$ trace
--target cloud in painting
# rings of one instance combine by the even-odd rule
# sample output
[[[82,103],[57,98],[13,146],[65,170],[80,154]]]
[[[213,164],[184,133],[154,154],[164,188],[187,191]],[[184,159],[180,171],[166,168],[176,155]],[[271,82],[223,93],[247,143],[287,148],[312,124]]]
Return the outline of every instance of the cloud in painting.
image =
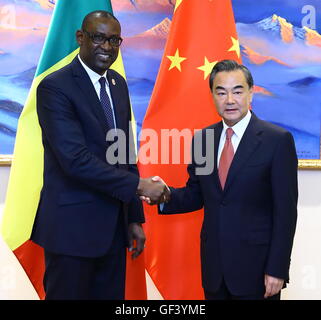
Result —
[[[171,20],[166,17],[163,21],[150,29],[144,32],[139,34],[132,37],[125,38],[124,42],[124,46],[129,48],[146,49],[152,49],[150,50],[156,49],[161,50],[164,48],[171,24]]]
[[[40,8],[46,9],[50,9],[51,11],[54,7],[56,2],[56,0],[32,0],[32,1],[37,3],[42,7]]]
[[[241,45],[244,47],[244,52],[251,62],[257,64],[265,63],[266,61],[273,60],[278,63],[290,66],[300,66],[310,64],[317,64],[321,63],[321,36],[318,32],[305,27],[301,28],[295,26],[282,17],[275,15],[271,16],[251,24],[237,23],[237,29]]]
[[[113,10],[116,11],[134,11],[155,12],[159,12],[172,13],[174,8],[175,2],[175,0],[152,0],[154,1],[146,0],[113,0],[112,2]]]

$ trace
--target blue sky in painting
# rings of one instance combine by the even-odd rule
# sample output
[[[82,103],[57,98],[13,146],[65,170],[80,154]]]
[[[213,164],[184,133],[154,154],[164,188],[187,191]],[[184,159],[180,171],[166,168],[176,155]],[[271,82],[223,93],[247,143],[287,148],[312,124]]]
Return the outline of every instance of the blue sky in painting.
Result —
[[[253,109],[262,118],[280,125],[286,128],[292,132],[296,140],[298,153],[303,158],[319,158],[320,146],[320,138],[321,98],[314,92],[320,92],[321,86],[321,49],[316,46],[310,46],[299,40],[291,44],[283,43],[279,33],[268,30],[261,30],[257,22],[265,19],[275,14],[279,15],[298,28],[302,28],[302,20],[307,13],[302,13],[302,8],[306,5],[314,6],[316,13],[316,28],[321,34],[321,0],[262,0],[258,2],[253,0],[232,0],[239,35],[243,51],[245,45],[262,56],[271,56],[273,60],[260,64],[253,63],[252,57],[248,57],[243,53],[243,63],[249,67],[253,74],[256,84],[272,92],[273,96],[255,94]],[[7,31],[6,40],[0,44],[0,153],[12,153],[16,126],[19,114],[17,110],[22,109],[24,102],[29,90],[44,38],[45,32],[34,33],[33,27],[47,27],[52,10],[42,8],[36,0],[0,0],[0,9],[5,5],[14,4],[19,16],[17,33],[24,33],[18,43],[13,36],[8,36],[12,31]],[[148,105],[158,71],[163,50],[159,49],[133,48],[127,47],[125,40],[122,52],[132,103],[139,131]],[[114,12],[122,24],[122,34],[124,38],[137,35],[155,26],[167,17],[171,19],[171,13],[139,10],[128,12],[126,10]],[[285,66],[276,62],[275,57],[286,63],[290,66]]]
[[[262,0],[258,1],[248,0],[232,0],[233,9],[234,9],[235,20],[238,22],[249,23],[253,23],[263,19],[274,14],[274,13],[288,20],[290,20],[293,25],[300,27],[302,27],[302,20],[306,13],[302,13],[302,8],[306,5],[310,5],[314,7],[316,11],[316,29],[321,33],[321,0]]]

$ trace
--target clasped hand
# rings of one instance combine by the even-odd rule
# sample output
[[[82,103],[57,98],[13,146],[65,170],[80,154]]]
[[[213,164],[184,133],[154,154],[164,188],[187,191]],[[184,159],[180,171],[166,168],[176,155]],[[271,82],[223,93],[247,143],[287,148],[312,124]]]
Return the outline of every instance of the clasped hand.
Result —
[[[159,177],[158,176],[154,176],[154,177],[145,178],[141,178],[137,189],[137,192],[140,197],[140,199],[146,202],[151,205],[167,202],[170,200],[170,194],[171,194],[170,190],[163,180]]]

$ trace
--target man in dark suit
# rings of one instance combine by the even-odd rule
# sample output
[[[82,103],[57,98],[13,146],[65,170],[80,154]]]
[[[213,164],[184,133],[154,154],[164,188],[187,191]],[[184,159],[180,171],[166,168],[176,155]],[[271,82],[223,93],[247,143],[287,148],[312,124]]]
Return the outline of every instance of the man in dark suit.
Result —
[[[224,120],[200,131],[203,153],[205,154],[206,130],[214,130],[214,171],[210,174],[198,176],[197,171],[202,166],[197,163],[197,157],[193,154],[191,163],[188,167],[189,178],[185,188],[171,188],[171,200],[163,206],[160,213],[165,214],[181,213],[195,211],[203,207],[205,212],[201,233],[202,282],[206,299],[280,299],[280,291],[289,279],[290,258],[297,219],[297,157],[292,135],[286,130],[257,118],[250,110],[253,92],[253,79],[250,72],[246,67],[231,60],[225,60],[215,64],[210,77],[210,86],[218,113]]]
[[[37,110],[42,132],[44,151],[44,178],[40,201],[31,239],[45,249],[45,267],[44,286],[47,299],[124,299],[126,246],[130,247],[134,259],[143,251],[145,236],[141,225],[144,221],[142,206],[137,194],[149,194],[156,201],[164,191],[164,187],[161,183],[156,185],[149,179],[140,179],[135,161],[130,161],[129,154],[133,147],[130,131],[131,113],[128,90],[125,80],[116,72],[108,69],[116,59],[122,41],[120,24],[114,16],[104,11],[95,11],[85,16],[81,29],[75,33],[80,49],[79,54],[70,64],[46,77],[38,86],[37,95]],[[116,133],[118,140],[114,141],[106,140],[107,133]],[[108,151],[116,143],[118,147],[113,158]],[[120,146],[125,146],[126,151],[120,150]],[[119,160],[116,164],[114,157]]]

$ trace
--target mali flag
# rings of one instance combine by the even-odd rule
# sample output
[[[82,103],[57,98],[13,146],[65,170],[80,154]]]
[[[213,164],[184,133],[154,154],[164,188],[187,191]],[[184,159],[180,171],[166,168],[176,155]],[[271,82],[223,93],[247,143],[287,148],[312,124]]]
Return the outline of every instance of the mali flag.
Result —
[[[13,159],[1,227],[1,233],[4,240],[17,257],[40,297],[44,298],[44,292],[42,281],[44,270],[44,260],[43,249],[31,242],[30,237],[39,199],[43,181],[43,151],[41,133],[36,111],[36,94],[37,86],[44,77],[71,62],[78,52],[78,46],[75,36],[76,30],[81,28],[82,19],[90,12],[97,10],[104,10],[112,12],[110,0],[58,0],[54,10],[47,36],[30,92],[19,120]],[[128,259],[127,270],[126,299],[146,299],[146,287],[143,257],[134,262]],[[120,53],[117,60],[111,67],[125,76]]]
[[[223,59],[232,59],[240,61],[240,51],[232,8],[230,0],[177,0],[170,31],[159,72],[151,99],[143,124],[143,129],[154,129],[161,136],[162,129],[194,130],[203,128],[218,121],[219,117],[216,113],[209,87],[209,75],[216,62]],[[203,293],[201,282],[200,251],[200,231],[203,218],[203,211],[182,215],[161,216],[157,215],[155,207],[145,206],[147,244],[145,252],[146,268],[151,277],[164,299],[203,299]],[[184,149],[181,142],[180,152],[180,164],[144,164],[140,155],[140,172],[144,177],[158,175],[163,178],[168,185],[176,187],[184,186],[188,177],[184,161]],[[168,145],[161,146],[162,139],[158,138],[158,154],[165,159],[164,152],[168,154],[170,160],[174,153],[165,148],[172,145],[176,142],[171,141]],[[140,152],[145,148],[142,142]],[[191,136],[188,143],[190,148]]]

